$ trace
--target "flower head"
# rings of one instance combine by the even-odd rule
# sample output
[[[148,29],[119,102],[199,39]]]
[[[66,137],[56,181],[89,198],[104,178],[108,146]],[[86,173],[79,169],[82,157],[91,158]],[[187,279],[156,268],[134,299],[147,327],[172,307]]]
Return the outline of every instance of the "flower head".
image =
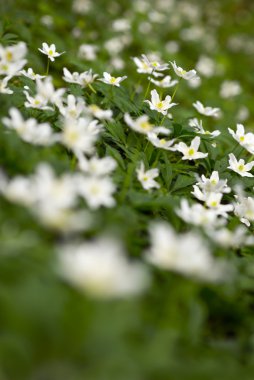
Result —
[[[196,70],[192,69],[194,70],[187,71],[183,69],[179,66],[176,65],[175,60],[174,62],[170,62],[177,76],[178,76],[186,80],[190,80],[196,78],[198,78],[196,71]]]
[[[64,52],[60,53],[56,52],[56,48],[55,44],[48,45],[49,44],[45,43],[46,42],[42,43],[42,49],[40,48],[38,48],[39,51],[44,54],[48,56],[48,58],[52,61],[54,61],[56,57],[58,57],[63,54],[64,54]]]
[[[114,77],[110,74],[106,72],[103,73],[103,78],[99,78],[99,80],[107,84],[114,86],[120,87],[120,83],[127,78],[127,76],[119,77]]]
[[[174,103],[171,103],[171,96],[167,95],[165,99],[164,100],[160,99],[158,92],[155,89],[151,91],[151,101],[147,100],[145,100],[149,105],[151,110],[155,110],[158,112],[164,114],[162,115],[166,115],[168,110],[169,109],[174,106],[178,104]]]
[[[245,164],[245,162],[242,158],[238,161],[233,153],[230,153],[229,156],[229,164],[228,168],[239,174],[240,176],[245,177],[253,177],[253,174],[249,173],[249,171],[253,168],[254,164],[254,160],[250,162]]]
[[[208,155],[208,153],[197,152],[200,144],[200,137],[198,136],[196,136],[192,141],[190,146],[187,146],[185,143],[181,142],[175,145],[174,148],[177,148],[175,149],[183,154],[182,160],[193,160],[207,157]]]

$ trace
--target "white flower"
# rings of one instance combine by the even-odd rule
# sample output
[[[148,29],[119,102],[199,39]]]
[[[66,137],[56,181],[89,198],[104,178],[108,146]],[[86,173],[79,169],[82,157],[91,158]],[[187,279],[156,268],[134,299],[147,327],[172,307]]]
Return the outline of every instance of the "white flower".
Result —
[[[95,104],[91,104],[87,106],[87,110],[89,114],[90,113],[95,117],[101,120],[111,120],[113,115],[113,111],[109,109],[108,110],[104,110],[99,107],[99,106]]]
[[[119,77],[114,77],[110,74],[106,72],[103,73],[103,78],[99,78],[99,80],[107,84],[111,84],[109,85],[120,87],[120,83],[127,78],[127,76]]]
[[[65,107],[63,104],[59,104],[59,110],[62,115],[66,118],[74,119],[78,119],[82,114],[85,110],[85,103],[83,99],[81,98],[75,98],[75,96],[71,94],[70,93],[67,97],[67,104]]]
[[[218,244],[226,248],[235,248],[235,249],[248,245],[253,245],[254,243],[254,237],[252,236],[248,236],[247,233],[247,229],[242,226],[238,226],[234,231],[230,231],[227,227],[216,230],[211,229],[206,231],[206,232],[211,239],[212,239]]]
[[[164,75],[160,73],[156,73],[155,68],[149,64],[149,62],[142,57],[142,59],[140,59],[136,57],[134,57],[133,60],[137,67],[137,71],[138,73],[147,74],[152,74],[156,77]]]
[[[250,197],[245,197],[239,194],[236,198],[238,201],[234,206],[234,212],[237,217],[239,217],[240,221],[249,227],[250,226],[250,222],[254,222],[254,198]]]
[[[18,109],[12,107],[9,111],[10,118],[6,118],[6,117],[2,119],[3,123],[10,129],[14,129],[23,140],[30,143],[37,145],[50,145],[58,140],[58,135],[54,134],[49,124],[45,123],[39,124],[36,119],[31,118],[25,121],[22,116]]]
[[[64,76],[63,75],[63,80],[69,83],[74,83],[78,84],[82,87],[84,88],[88,86],[95,81],[95,80],[98,76],[98,74],[93,74],[92,69],[89,70],[82,73],[75,72],[71,74],[69,70],[67,68],[63,68]]]
[[[198,77],[197,76],[196,70],[192,69],[194,70],[187,71],[176,65],[175,60],[174,62],[170,62],[177,76],[178,76],[186,80],[190,80]]]
[[[205,202],[206,206],[216,211],[218,215],[220,215],[226,218],[228,217],[227,213],[233,211],[234,208],[233,205],[229,204],[225,205],[221,204],[221,202],[223,194],[221,193],[214,193],[210,192],[206,197]]]
[[[163,100],[160,99],[158,92],[155,89],[151,91],[151,101],[147,100],[143,101],[148,103],[151,110],[155,110],[158,112],[164,114],[162,115],[166,115],[168,110],[169,109],[174,106],[178,104],[174,103],[171,103],[171,96],[167,95],[165,99]]]
[[[60,53],[56,52],[56,48],[55,44],[48,45],[49,44],[45,43],[46,42],[42,43],[42,49],[40,48],[38,48],[39,51],[44,54],[48,56],[48,58],[52,61],[54,61],[56,57],[58,57],[63,54],[64,54],[64,52]]]
[[[8,81],[12,78],[8,76],[2,79],[0,79],[0,93],[5,94],[13,94],[13,91],[9,88],[7,87]]]
[[[151,225],[150,230],[151,242],[151,246],[146,255],[147,260],[154,265],[162,269],[171,270],[181,273],[185,275],[208,281],[215,281],[222,280],[225,274],[224,271],[226,268],[223,261],[216,260],[213,258],[203,240],[197,235],[193,233],[188,233],[177,235],[170,226],[165,223],[158,222]]]
[[[82,59],[84,59],[90,61],[94,61],[97,57],[96,52],[97,54],[98,48],[98,46],[89,44],[81,44],[78,51],[78,56]]]
[[[245,164],[245,161],[242,159],[241,158],[238,162],[234,154],[230,153],[229,156],[229,164],[228,168],[232,170],[237,173],[243,177],[253,177],[253,174],[249,173],[249,171],[253,168],[254,164],[254,161],[248,162],[250,163]]]
[[[208,156],[208,153],[197,152],[200,144],[200,137],[196,136],[192,141],[190,146],[187,146],[185,143],[181,142],[175,145],[174,148],[178,151],[182,153],[183,155],[182,159],[185,160],[192,160],[204,158]]]
[[[189,120],[189,126],[194,128],[194,129],[197,133],[210,136],[212,138],[216,137],[222,133],[218,130],[214,130],[216,131],[211,132],[207,130],[204,130],[202,122],[202,120],[198,120],[197,118],[194,118]]]
[[[49,101],[42,96],[38,94],[37,93],[34,97],[29,94],[28,91],[24,91],[27,101],[24,103],[25,107],[30,108],[32,108],[44,110],[49,110],[53,111],[53,108],[47,105]]]
[[[27,47],[25,43],[23,42],[19,42],[18,44],[11,46],[4,47],[0,44],[0,75],[4,75],[12,77],[13,76],[17,74],[25,65],[27,61],[28,60],[24,59],[25,56],[27,52]]]
[[[35,74],[32,68],[27,68],[29,69],[20,71],[20,74],[23,75],[28,78],[32,80],[41,79],[45,78],[46,77],[38,74]]]
[[[111,157],[107,157],[99,158],[95,156],[91,157],[89,160],[82,155],[78,156],[80,170],[92,176],[96,176],[99,177],[107,175],[114,171],[117,166],[117,164],[115,160]]]
[[[181,202],[181,207],[176,211],[177,215],[181,218],[186,222],[194,225],[201,226],[208,228],[213,227],[211,226],[217,227],[225,223],[225,220],[221,219],[218,219],[218,216],[217,211],[211,208],[209,209],[198,203],[194,204],[190,207],[186,199],[182,199]]]
[[[201,188],[203,192],[208,193],[229,193],[231,190],[231,188],[227,186],[227,179],[223,180],[220,179],[218,171],[213,171],[210,177],[211,178],[207,178],[203,175],[201,175],[201,177],[197,183],[196,185]]]
[[[198,61],[196,67],[196,68],[200,74],[204,76],[209,78],[213,76],[216,68],[214,60],[209,57],[205,56],[201,56]]]
[[[94,145],[98,138],[98,136],[102,129],[102,125],[98,124],[98,120],[92,120],[89,118],[84,118],[82,117],[77,120],[71,119],[65,119],[63,129],[61,136],[61,142],[69,148],[77,155],[81,153],[92,154],[94,150]]]
[[[147,287],[149,283],[148,273],[145,266],[136,262],[129,262],[126,256],[121,244],[113,238],[105,237],[101,237],[96,240],[73,245],[65,245],[60,248],[58,257],[59,261],[59,271],[64,278],[74,286],[93,297],[100,298],[120,298],[138,294],[144,291]]]
[[[223,98],[228,98],[236,96],[240,94],[242,90],[241,86],[240,85],[239,83],[240,82],[227,80],[223,82],[220,89],[220,96]]]
[[[146,135],[151,132],[167,134],[171,133],[170,132],[167,128],[163,127],[156,127],[152,124],[149,122],[149,118],[147,115],[143,115],[139,116],[136,120],[133,120],[129,114],[125,112],[124,116],[124,120],[129,127],[135,131]]]
[[[167,75],[169,76],[165,76],[162,80],[156,80],[151,77],[148,78],[152,83],[159,87],[164,88],[170,88],[174,86],[178,83],[178,80],[173,80],[172,81],[171,76]]]
[[[220,109],[218,108],[206,107],[199,101],[195,101],[197,102],[193,103],[193,106],[199,113],[204,115],[207,116],[215,117],[215,118],[220,116]]]
[[[88,205],[92,209],[96,209],[102,206],[108,207],[112,207],[116,204],[112,194],[116,191],[116,187],[112,181],[111,178],[102,176],[92,176],[86,177],[81,174],[76,182],[78,193],[85,199]]]
[[[158,61],[154,60],[153,61],[149,60],[147,56],[144,54],[140,55],[142,56],[143,62],[145,62],[146,65],[152,69],[152,71],[163,71],[167,70],[169,65],[167,64],[160,64]]]
[[[252,154],[254,154],[254,134],[250,132],[249,133],[245,133],[245,129],[243,125],[241,124],[237,124],[237,128],[236,132],[229,128],[228,129],[229,132],[235,140],[249,152]]]
[[[149,132],[147,137],[150,142],[155,146],[158,148],[161,148],[167,150],[175,151],[176,149],[173,147],[172,146],[175,140],[176,139],[167,140],[164,138],[159,138],[158,136],[158,132]]]
[[[155,168],[145,171],[145,167],[143,161],[140,163],[140,167],[136,169],[138,179],[144,189],[147,190],[154,188],[160,188],[160,185],[153,179],[159,176],[159,169],[157,168]]]

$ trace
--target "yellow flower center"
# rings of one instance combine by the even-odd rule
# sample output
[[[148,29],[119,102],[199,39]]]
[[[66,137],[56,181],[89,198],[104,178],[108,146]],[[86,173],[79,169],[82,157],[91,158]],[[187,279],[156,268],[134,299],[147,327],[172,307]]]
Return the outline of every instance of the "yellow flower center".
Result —
[[[188,150],[188,154],[191,156],[194,155],[195,151],[193,148],[191,148]]]
[[[9,51],[6,52],[6,57],[7,61],[11,61],[13,58],[13,54]]]
[[[217,201],[212,201],[211,203],[211,207],[217,207],[218,203]]]
[[[53,51],[50,49],[48,53],[51,57],[53,55]]]
[[[41,103],[40,100],[36,99],[34,102],[35,105],[39,105]]]
[[[217,183],[217,182],[214,178],[212,181],[211,179],[211,184],[214,185],[218,184]]]
[[[110,79],[110,83],[114,84],[116,82],[116,78],[115,77],[111,77]]]
[[[239,140],[242,142],[245,140],[245,136],[240,136]]]
[[[245,168],[243,164],[240,164],[238,167],[239,172],[240,171],[244,171]]]
[[[165,145],[166,141],[165,139],[160,139],[160,143],[163,145]]]
[[[152,125],[148,122],[142,122],[141,124],[140,122],[140,127],[145,130],[150,131],[152,129]]]
[[[158,104],[157,102],[157,108],[161,109],[162,107],[163,109],[163,103],[161,100]]]
[[[143,176],[143,181],[148,181],[149,177],[148,179],[148,176]]]

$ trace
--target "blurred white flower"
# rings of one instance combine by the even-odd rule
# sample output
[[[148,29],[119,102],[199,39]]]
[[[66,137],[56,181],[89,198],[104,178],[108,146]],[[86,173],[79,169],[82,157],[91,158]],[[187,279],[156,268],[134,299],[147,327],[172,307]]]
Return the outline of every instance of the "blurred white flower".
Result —
[[[178,272],[184,275],[207,281],[216,281],[223,280],[226,273],[226,266],[224,261],[214,259],[204,242],[199,236],[191,232],[183,234],[176,234],[169,224],[158,222],[151,225],[150,230],[151,242],[151,246],[146,255],[146,259],[152,264],[162,269],[171,270]]]
[[[111,120],[113,116],[113,111],[109,109],[108,110],[104,110],[99,107],[99,106],[95,104],[91,104],[87,106],[87,112],[91,114],[95,117],[99,119],[100,120]]]
[[[24,120],[21,113],[15,108],[13,107],[9,109],[10,118],[6,117],[2,119],[4,125],[11,129],[14,129],[23,140],[29,143],[37,145],[50,145],[59,140],[58,135],[53,133],[53,131],[48,123],[38,123],[36,119],[30,117],[28,120]]]
[[[124,120],[129,127],[135,131],[146,135],[151,132],[169,134],[170,132],[167,128],[163,127],[157,127],[150,123],[149,121],[149,117],[146,115],[142,115],[140,116],[136,119],[135,120],[131,118],[131,117],[128,113],[124,113]]]
[[[221,85],[220,92],[220,96],[223,98],[228,98],[233,97],[239,95],[242,91],[242,89],[239,83],[240,82],[234,81],[225,80]]]
[[[96,209],[102,206],[111,207],[115,206],[115,199],[113,198],[113,194],[116,190],[116,187],[112,181],[111,177],[101,176],[90,176],[86,177],[82,175],[79,175],[76,182],[78,194],[84,198],[91,209]]]
[[[38,74],[35,74],[32,68],[27,68],[29,69],[20,71],[20,74],[23,75],[32,80],[41,79],[45,78],[46,77]]]
[[[160,80],[156,80],[151,77],[148,78],[152,83],[159,87],[164,88],[170,88],[174,86],[178,83],[178,80],[172,80],[170,75],[166,76]]]
[[[95,148],[94,146],[102,129],[102,125],[98,124],[98,120],[92,120],[89,118],[82,117],[76,120],[74,119],[65,119],[64,121],[63,130],[61,134],[61,142],[65,145],[70,149],[77,155],[81,153],[92,154]]]
[[[7,76],[2,79],[0,79],[0,93],[5,94],[13,94],[13,91],[9,88],[7,87],[8,83],[8,81],[12,78]]]
[[[109,174],[116,169],[117,165],[116,161],[112,158],[113,157],[108,156],[101,158],[94,156],[92,157],[88,160],[85,156],[81,155],[78,156],[79,165],[79,169],[84,172],[92,176],[101,177]]]
[[[90,296],[98,298],[117,298],[133,296],[142,292],[146,289],[149,283],[149,278],[147,270],[143,264],[136,262],[131,262],[126,258],[125,253],[121,244],[113,238],[105,237],[101,237],[94,241],[62,246],[59,250],[58,261],[59,259],[59,272],[68,282]]]
[[[82,73],[74,72],[75,73],[70,73],[70,72],[67,68],[63,68],[63,74],[64,72],[63,80],[69,83],[73,83],[78,84],[82,87],[84,88],[88,86],[95,81],[98,76],[98,74],[93,74],[92,69],[89,70]]]

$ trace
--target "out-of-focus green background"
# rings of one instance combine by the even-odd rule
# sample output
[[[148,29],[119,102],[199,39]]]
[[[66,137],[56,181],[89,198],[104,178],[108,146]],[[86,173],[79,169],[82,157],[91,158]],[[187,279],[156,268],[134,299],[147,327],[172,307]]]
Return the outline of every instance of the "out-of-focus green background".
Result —
[[[253,296],[254,282],[253,251],[246,251],[246,255],[231,257],[240,272],[234,283],[223,285],[209,285],[193,281],[171,273],[154,270],[152,287],[141,297],[117,301],[96,301],[88,298],[62,281],[56,271],[55,247],[63,238],[44,227],[23,207],[12,204],[0,197],[0,380],[192,380],[235,379],[252,380],[254,376],[254,300]],[[254,3],[246,0],[172,1],[130,1],[94,0],[88,1],[0,0],[0,43],[5,46],[24,40],[28,47],[28,67],[33,67],[35,72],[44,73],[47,60],[37,51],[43,42],[55,43],[58,50],[67,52],[50,67],[56,86],[63,86],[62,69],[66,65],[70,70],[82,72],[90,68],[101,75],[104,70],[128,77],[127,89],[131,92],[138,78],[132,57],[147,53],[156,53],[166,62],[174,60],[183,67],[194,68],[201,56],[207,56],[215,62],[216,70],[211,78],[203,76],[201,87],[190,88],[185,84],[179,89],[177,101],[183,106],[176,111],[176,118],[181,120],[194,115],[191,105],[197,99],[212,106],[220,106],[224,116],[216,123],[222,130],[242,120],[238,112],[248,109],[245,120],[251,130],[253,126],[254,46]],[[31,174],[39,162],[47,161],[60,173],[70,169],[69,156],[58,146],[51,148],[39,148],[24,143],[14,133],[6,134],[2,124],[0,130],[0,165],[8,175]],[[120,234],[130,254],[137,257],[147,245],[145,238],[137,233],[157,210],[143,209],[141,213],[138,203],[134,206],[122,205],[113,210],[97,211],[98,222],[95,233],[103,232],[106,226]],[[6,116],[11,105],[15,105],[25,113],[23,88],[17,83],[15,96],[0,95],[0,117]],[[225,80],[236,80],[241,84],[242,92],[238,97],[223,99],[220,95],[220,85]],[[81,44],[97,45],[97,58],[91,61],[77,55]],[[120,31],[115,20],[127,19],[127,26]],[[230,142],[225,138],[225,145],[230,148]]]

